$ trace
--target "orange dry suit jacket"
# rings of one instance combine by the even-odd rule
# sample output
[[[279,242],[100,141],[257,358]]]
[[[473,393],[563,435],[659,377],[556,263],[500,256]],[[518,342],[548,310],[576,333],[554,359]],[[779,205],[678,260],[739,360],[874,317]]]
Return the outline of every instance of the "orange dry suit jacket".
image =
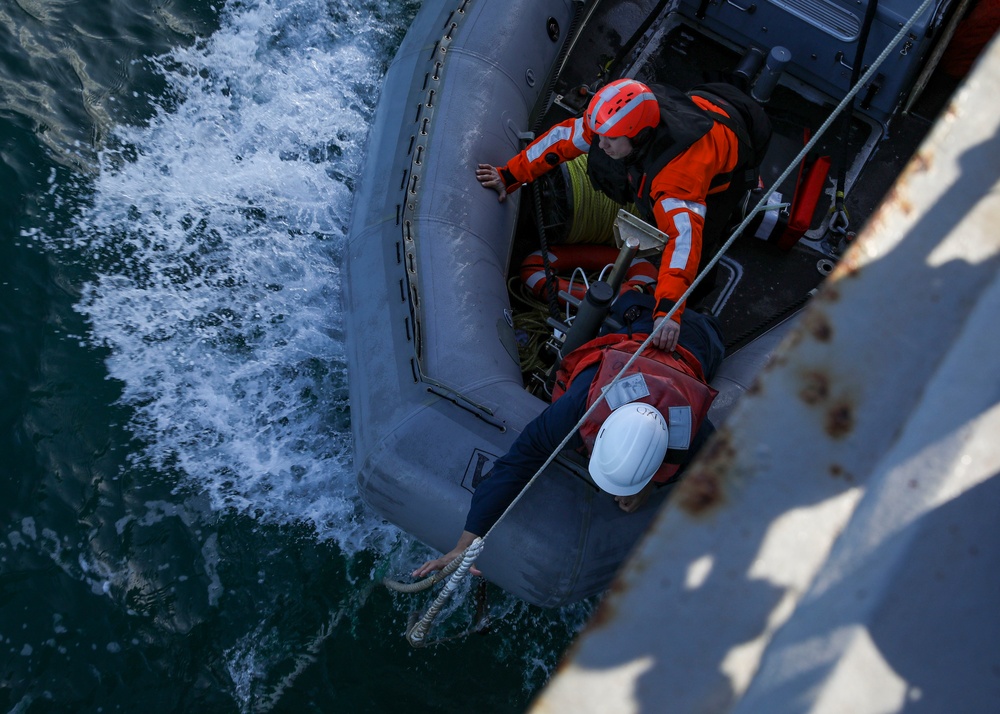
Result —
[[[702,233],[705,221],[707,196],[727,190],[735,171],[756,162],[742,118],[731,117],[721,105],[732,106],[712,91],[714,102],[706,98],[710,90],[717,88],[729,96],[730,85],[705,85],[704,91],[697,89],[689,96],[671,87],[653,85],[652,89],[660,104],[660,122],[649,139],[623,162],[613,160],[597,147],[597,137],[582,117],[567,120],[553,126],[499,169],[508,193],[515,191],[522,183],[533,181],[559,164],[589,152],[588,168],[594,185],[622,204],[635,200],[642,217],[667,235],[669,240],[663,252],[656,291],[656,317],[664,315],[674,306],[693,281],[701,265],[713,256],[702,256]],[[672,316],[679,324],[683,305]],[[743,154],[737,131],[744,135]]]

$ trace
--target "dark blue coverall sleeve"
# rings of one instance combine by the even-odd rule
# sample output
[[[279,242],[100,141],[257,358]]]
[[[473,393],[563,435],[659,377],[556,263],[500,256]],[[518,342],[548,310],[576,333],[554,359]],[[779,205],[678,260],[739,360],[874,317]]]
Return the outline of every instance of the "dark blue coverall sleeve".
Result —
[[[485,535],[531,478],[575,425],[586,410],[589,387],[597,370],[595,366],[584,371],[574,380],[565,394],[528,423],[505,455],[496,461],[490,474],[476,487],[464,529],[479,536]],[[566,448],[578,448],[583,445],[579,434],[574,434]]]

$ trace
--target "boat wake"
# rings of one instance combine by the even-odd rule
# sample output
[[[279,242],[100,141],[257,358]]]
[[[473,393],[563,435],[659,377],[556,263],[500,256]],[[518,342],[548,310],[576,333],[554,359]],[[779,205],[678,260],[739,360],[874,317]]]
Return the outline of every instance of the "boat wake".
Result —
[[[306,0],[239,5],[225,14],[218,33],[189,47],[177,48],[157,60],[167,88],[146,125],[117,127],[100,156],[100,169],[71,237],[71,248],[85,256],[94,275],[85,285],[78,307],[90,323],[90,341],[108,350],[107,369],[122,386],[121,401],[132,409],[131,428],[140,444],[132,460],[178,477],[181,489],[207,493],[214,509],[235,509],[269,521],[308,520],[321,537],[335,539],[349,554],[383,532],[380,520],[362,515],[353,486],[349,419],[339,296],[339,256],[350,211],[353,175],[357,174],[384,64],[406,23],[407,9],[385,1],[368,8]]]

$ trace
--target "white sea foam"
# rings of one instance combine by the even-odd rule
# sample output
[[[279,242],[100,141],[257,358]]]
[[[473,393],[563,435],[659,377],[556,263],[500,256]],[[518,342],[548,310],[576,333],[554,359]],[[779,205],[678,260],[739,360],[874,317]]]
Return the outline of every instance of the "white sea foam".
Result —
[[[381,521],[360,508],[353,483],[338,264],[351,206],[351,177],[357,175],[385,61],[411,12],[385,0],[360,7],[349,1],[264,0],[233,5],[213,36],[158,60],[169,87],[162,106],[143,127],[119,127],[102,155],[91,204],[79,218],[72,242],[96,266],[97,278],[85,285],[79,307],[91,324],[91,340],[109,349],[108,375],[122,384],[122,401],[133,409],[132,427],[143,446],[134,460],[177,475],[183,488],[207,493],[215,509],[234,508],[267,521],[310,520],[322,537],[335,538],[349,553],[385,535]]]

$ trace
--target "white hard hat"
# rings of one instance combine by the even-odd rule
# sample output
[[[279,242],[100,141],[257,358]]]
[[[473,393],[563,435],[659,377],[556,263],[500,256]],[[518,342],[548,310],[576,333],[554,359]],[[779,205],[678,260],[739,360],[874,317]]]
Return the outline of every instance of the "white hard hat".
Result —
[[[616,408],[604,422],[595,440],[589,464],[589,471],[596,484],[603,490],[617,496],[628,496],[639,492],[651,479],[663,461],[668,445],[668,426],[661,413],[653,406],[639,402],[632,402]]]

